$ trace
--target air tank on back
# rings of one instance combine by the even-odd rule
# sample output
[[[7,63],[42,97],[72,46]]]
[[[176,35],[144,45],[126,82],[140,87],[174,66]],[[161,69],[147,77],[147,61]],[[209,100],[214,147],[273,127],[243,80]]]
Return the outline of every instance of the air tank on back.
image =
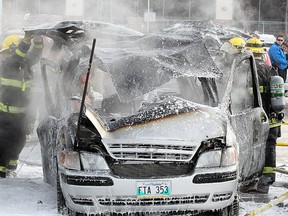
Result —
[[[285,107],[285,101],[284,92],[285,94],[284,85],[284,81],[282,77],[277,75],[278,76],[272,76],[270,80],[270,85],[271,101],[271,105],[273,110],[277,113],[281,112]]]

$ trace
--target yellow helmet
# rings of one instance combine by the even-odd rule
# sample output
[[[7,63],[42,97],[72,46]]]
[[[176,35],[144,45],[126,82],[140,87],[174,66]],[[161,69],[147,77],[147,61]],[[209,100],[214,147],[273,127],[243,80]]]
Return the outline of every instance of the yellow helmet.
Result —
[[[245,40],[239,37],[234,37],[236,38],[233,38],[229,40],[230,44],[237,48],[238,50],[242,50],[245,46]]]
[[[258,38],[254,37],[249,39],[248,39],[246,44],[246,48],[250,50],[254,53],[266,53],[264,47],[263,43]]]
[[[6,37],[3,42],[2,45],[2,50],[1,48],[0,52],[6,51],[4,50],[9,50],[11,48],[11,44],[14,47],[18,47],[18,46],[20,42],[20,36],[16,35],[11,35],[7,37]]]

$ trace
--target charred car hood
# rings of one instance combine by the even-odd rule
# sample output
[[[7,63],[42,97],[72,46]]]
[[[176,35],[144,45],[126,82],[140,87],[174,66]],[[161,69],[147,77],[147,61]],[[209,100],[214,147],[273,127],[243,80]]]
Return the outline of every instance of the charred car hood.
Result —
[[[225,136],[226,132],[227,120],[221,110],[216,107],[211,107],[194,103],[178,98],[168,98],[155,104],[151,104],[141,108],[137,114],[121,118],[118,119],[112,116],[102,117],[99,112],[88,109],[86,110],[86,114],[101,135],[102,139],[128,139],[147,140],[151,139],[172,140],[187,140],[199,141],[219,136]]]

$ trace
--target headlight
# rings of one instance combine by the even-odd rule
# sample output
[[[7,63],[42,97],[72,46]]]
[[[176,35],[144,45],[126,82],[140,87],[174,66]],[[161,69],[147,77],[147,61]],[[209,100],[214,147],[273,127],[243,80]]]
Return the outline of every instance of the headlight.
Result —
[[[239,147],[237,141],[236,136],[232,129],[231,128],[227,126],[227,130],[226,143],[227,148],[223,150],[222,161],[222,166],[228,166],[236,164],[236,163],[238,159],[239,151]]]
[[[228,147],[226,144],[226,138],[224,137],[216,137],[218,138],[214,138],[203,141],[202,144],[209,149],[204,152],[199,156],[196,167],[199,168],[224,167],[228,166],[235,165],[237,160],[237,152],[235,147],[229,139],[229,141]]]
[[[79,170],[81,170],[79,154],[78,152],[65,150],[61,152],[61,155],[60,164],[64,167],[68,169]]]
[[[222,155],[221,166],[226,167],[226,166],[230,166],[236,164],[237,158],[237,152],[234,146],[230,147],[228,147],[224,149],[223,148]]]
[[[80,153],[81,157],[81,160],[84,170],[109,170],[109,168],[104,158],[100,155],[96,153],[82,152]]]
[[[232,129],[231,128],[227,126],[227,130],[226,141],[226,145],[227,147],[234,146],[237,150],[238,144],[237,146],[236,136]]]
[[[214,167],[219,167],[221,162],[221,150],[217,150],[217,151],[212,150],[212,151],[205,152],[201,154],[198,160],[196,168]]]

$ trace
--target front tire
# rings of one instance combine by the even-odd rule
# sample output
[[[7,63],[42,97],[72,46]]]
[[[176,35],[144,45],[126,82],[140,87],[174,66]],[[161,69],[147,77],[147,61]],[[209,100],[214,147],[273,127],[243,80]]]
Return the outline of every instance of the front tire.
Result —
[[[62,191],[60,183],[60,178],[59,173],[57,168],[57,184],[56,182],[57,188],[57,207],[58,213],[62,214],[63,215],[67,213],[67,209],[65,199],[63,194]]]
[[[234,200],[233,203],[222,210],[222,214],[220,214],[218,215],[225,216],[238,216],[239,214],[239,197],[240,196],[236,195]]]

